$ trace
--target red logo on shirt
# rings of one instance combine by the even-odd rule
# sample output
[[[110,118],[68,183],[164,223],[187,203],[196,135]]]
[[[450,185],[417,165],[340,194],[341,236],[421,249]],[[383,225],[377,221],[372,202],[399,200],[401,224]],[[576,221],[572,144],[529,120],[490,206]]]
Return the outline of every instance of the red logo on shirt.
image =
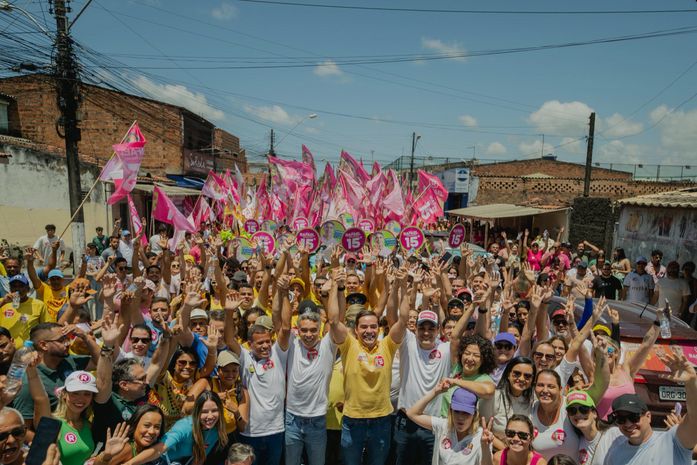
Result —
[[[433,360],[434,359],[440,359],[442,358],[442,354],[441,353],[438,349],[435,349],[431,351],[429,355],[429,359]]]
[[[589,457],[588,451],[585,449],[581,449],[579,452],[579,463],[582,465],[584,465],[587,461]]]
[[[468,455],[472,452],[473,448],[473,446],[471,443],[461,451],[463,455]]]
[[[4,313],[4,315],[6,318],[10,318],[15,315],[13,314],[15,313],[14,310],[10,309],[6,309]]]
[[[70,432],[68,432],[64,437],[65,442],[66,442],[69,444],[75,444],[77,441],[77,437],[74,433]]]
[[[263,370],[267,370],[267,371],[275,367],[273,360],[269,359],[261,366],[265,369]]]
[[[534,428],[533,434],[534,438],[537,438],[539,433],[539,430],[536,428]]]
[[[452,444],[449,438],[444,438],[441,444],[444,449],[450,449],[452,446]]]
[[[374,361],[375,366],[382,367],[384,366],[384,358],[380,355],[376,355]]]
[[[551,437],[555,441],[560,445],[564,442],[566,434],[564,430],[562,429],[558,429],[553,433]]]
[[[314,349],[309,349],[307,352],[307,356],[309,360],[313,360],[317,358],[318,356],[318,352],[317,350],[313,348]]]

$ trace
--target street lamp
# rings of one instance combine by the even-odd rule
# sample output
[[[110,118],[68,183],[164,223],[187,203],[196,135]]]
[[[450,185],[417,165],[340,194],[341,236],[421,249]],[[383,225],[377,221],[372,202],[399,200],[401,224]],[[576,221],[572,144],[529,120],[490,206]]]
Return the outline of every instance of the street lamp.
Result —
[[[6,0],[2,0],[0,3],[0,10],[3,11],[12,12],[14,9],[22,13],[35,25],[46,35],[53,40],[54,38],[30,13],[23,9],[13,4],[11,4]]]
[[[294,130],[304,122],[309,119],[314,119],[318,117],[319,116],[315,113],[311,113],[302,119],[287,133],[286,133],[276,145],[276,147],[280,146],[283,141],[291,134],[295,131]]]

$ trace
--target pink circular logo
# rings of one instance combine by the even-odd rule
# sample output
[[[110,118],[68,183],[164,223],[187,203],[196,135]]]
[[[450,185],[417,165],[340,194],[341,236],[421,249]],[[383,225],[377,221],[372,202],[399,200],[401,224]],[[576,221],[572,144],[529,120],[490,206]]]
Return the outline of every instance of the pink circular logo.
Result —
[[[298,217],[293,220],[293,227],[295,231],[298,231],[307,228],[309,225],[307,218],[303,217]]]
[[[374,361],[375,361],[375,365],[379,367],[383,367],[384,365],[384,358],[380,355],[376,355]]]
[[[310,253],[314,253],[319,248],[320,244],[320,237],[318,232],[311,228],[306,228],[298,231],[296,238],[296,242],[299,247],[307,249]]]
[[[351,252],[359,252],[363,247],[366,241],[365,234],[361,229],[357,228],[348,228],[344,233],[342,237],[342,245],[345,250]]]
[[[358,223],[358,228],[369,234],[374,232],[375,230],[375,226],[374,222],[370,219],[361,219]]]
[[[435,349],[429,353],[429,359],[440,359],[442,358],[442,354],[441,353],[438,349]]]
[[[465,228],[463,224],[455,224],[451,230],[448,237],[448,243],[451,248],[458,248],[464,242],[465,234]]]
[[[443,448],[446,449],[450,449],[452,446],[452,444],[449,438],[444,438],[441,443]]]
[[[87,374],[83,373],[78,376],[79,381],[86,383],[90,381],[90,376]]]
[[[244,222],[244,230],[249,234],[254,234],[259,231],[260,226],[258,222],[257,221],[253,219],[249,219]]]
[[[263,231],[258,231],[252,236],[252,240],[256,242],[257,246],[261,247],[262,251],[267,254],[272,254],[275,250],[275,241],[272,235],[267,232]]]
[[[77,441],[77,437],[74,433],[70,432],[68,432],[64,437],[65,442],[69,444],[75,444]]]
[[[413,252],[421,248],[424,242],[425,238],[423,232],[417,227],[410,226],[404,228],[401,232],[399,238],[400,244],[404,250],[408,251]]]

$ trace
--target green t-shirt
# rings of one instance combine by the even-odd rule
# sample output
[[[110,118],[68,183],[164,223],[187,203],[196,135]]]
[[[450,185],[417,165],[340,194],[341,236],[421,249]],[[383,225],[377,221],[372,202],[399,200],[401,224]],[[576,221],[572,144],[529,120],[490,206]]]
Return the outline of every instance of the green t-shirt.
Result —
[[[60,454],[60,460],[62,465],[84,465],[87,460],[92,454],[95,448],[91,430],[91,426],[88,421],[84,421],[81,431],[79,431],[69,425],[66,420],[61,420],[62,424],[60,432],[57,441]]]
[[[493,384],[492,378],[487,374],[478,374],[467,376],[462,375],[461,370],[461,366],[458,362],[452,369],[452,377],[468,381],[483,382],[489,382]],[[443,394],[440,415],[442,417],[447,417],[450,406],[452,396],[454,392],[459,386],[453,386],[448,391]]]

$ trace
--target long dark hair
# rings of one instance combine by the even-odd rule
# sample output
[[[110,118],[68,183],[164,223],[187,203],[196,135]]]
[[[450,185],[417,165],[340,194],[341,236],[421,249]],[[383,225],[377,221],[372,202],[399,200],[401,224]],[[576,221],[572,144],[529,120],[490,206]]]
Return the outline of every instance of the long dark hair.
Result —
[[[158,406],[151,404],[143,404],[137,408],[131,417],[128,422],[129,430],[129,436],[132,441],[134,438],[134,434],[138,424],[143,416],[148,413],[158,413],[161,418],[161,427],[158,436],[153,443],[158,443],[165,433],[165,417],[163,412]]]
[[[228,439],[224,419],[224,408],[220,397],[215,393],[211,391],[205,391],[196,398],[192,411],[193,435],[193,463],[196,465],[202,465],[206,459],[206,445],[204,441],[200,418],[201,412],[206,401],[212,401],[216,404],[219,414],[218,422],[215,428],[218,434],[216,450],[223,450],[227,444]]]
[[[480,374],[491,374],[497,366],[495,358],[493,344],[488,340],[478,335],[470,335],[462,338],[458,348],[458,362],[461,362],[462,355],[467,347],[471,345],[476,345],[479,347],[481,358],[481,364],[479,370],[478,370]]]
[[[196,351],[191,347],[180,347],[173,355],[169,365],[168,370],[173,376],[174,372],[174,368],[179,358],[184,354],[190,355],[197,364],[196,371],[198,371],[198,365],[200,364],[200,360],[198,355]]]
[[[524,400],[530,405],[532,401],[533,387],[533,382],[536,377],[536,368],[534,362],[530,358],[522,356],[517,356],[510,360],[506,366],[497,387],[502,393],[502,399],[505,412],[508,413],[512,403],[511,398],[511,387],[509,379],[510,374],[515,366],[523,364],[532,366],[532,378],[529,387],[523,391],[522,395]]]
[[[616,248],[615,251],[617,252],[617,256],[616,259],[618,262],[626,258],[626,256],[625,252],[623,248]]]

